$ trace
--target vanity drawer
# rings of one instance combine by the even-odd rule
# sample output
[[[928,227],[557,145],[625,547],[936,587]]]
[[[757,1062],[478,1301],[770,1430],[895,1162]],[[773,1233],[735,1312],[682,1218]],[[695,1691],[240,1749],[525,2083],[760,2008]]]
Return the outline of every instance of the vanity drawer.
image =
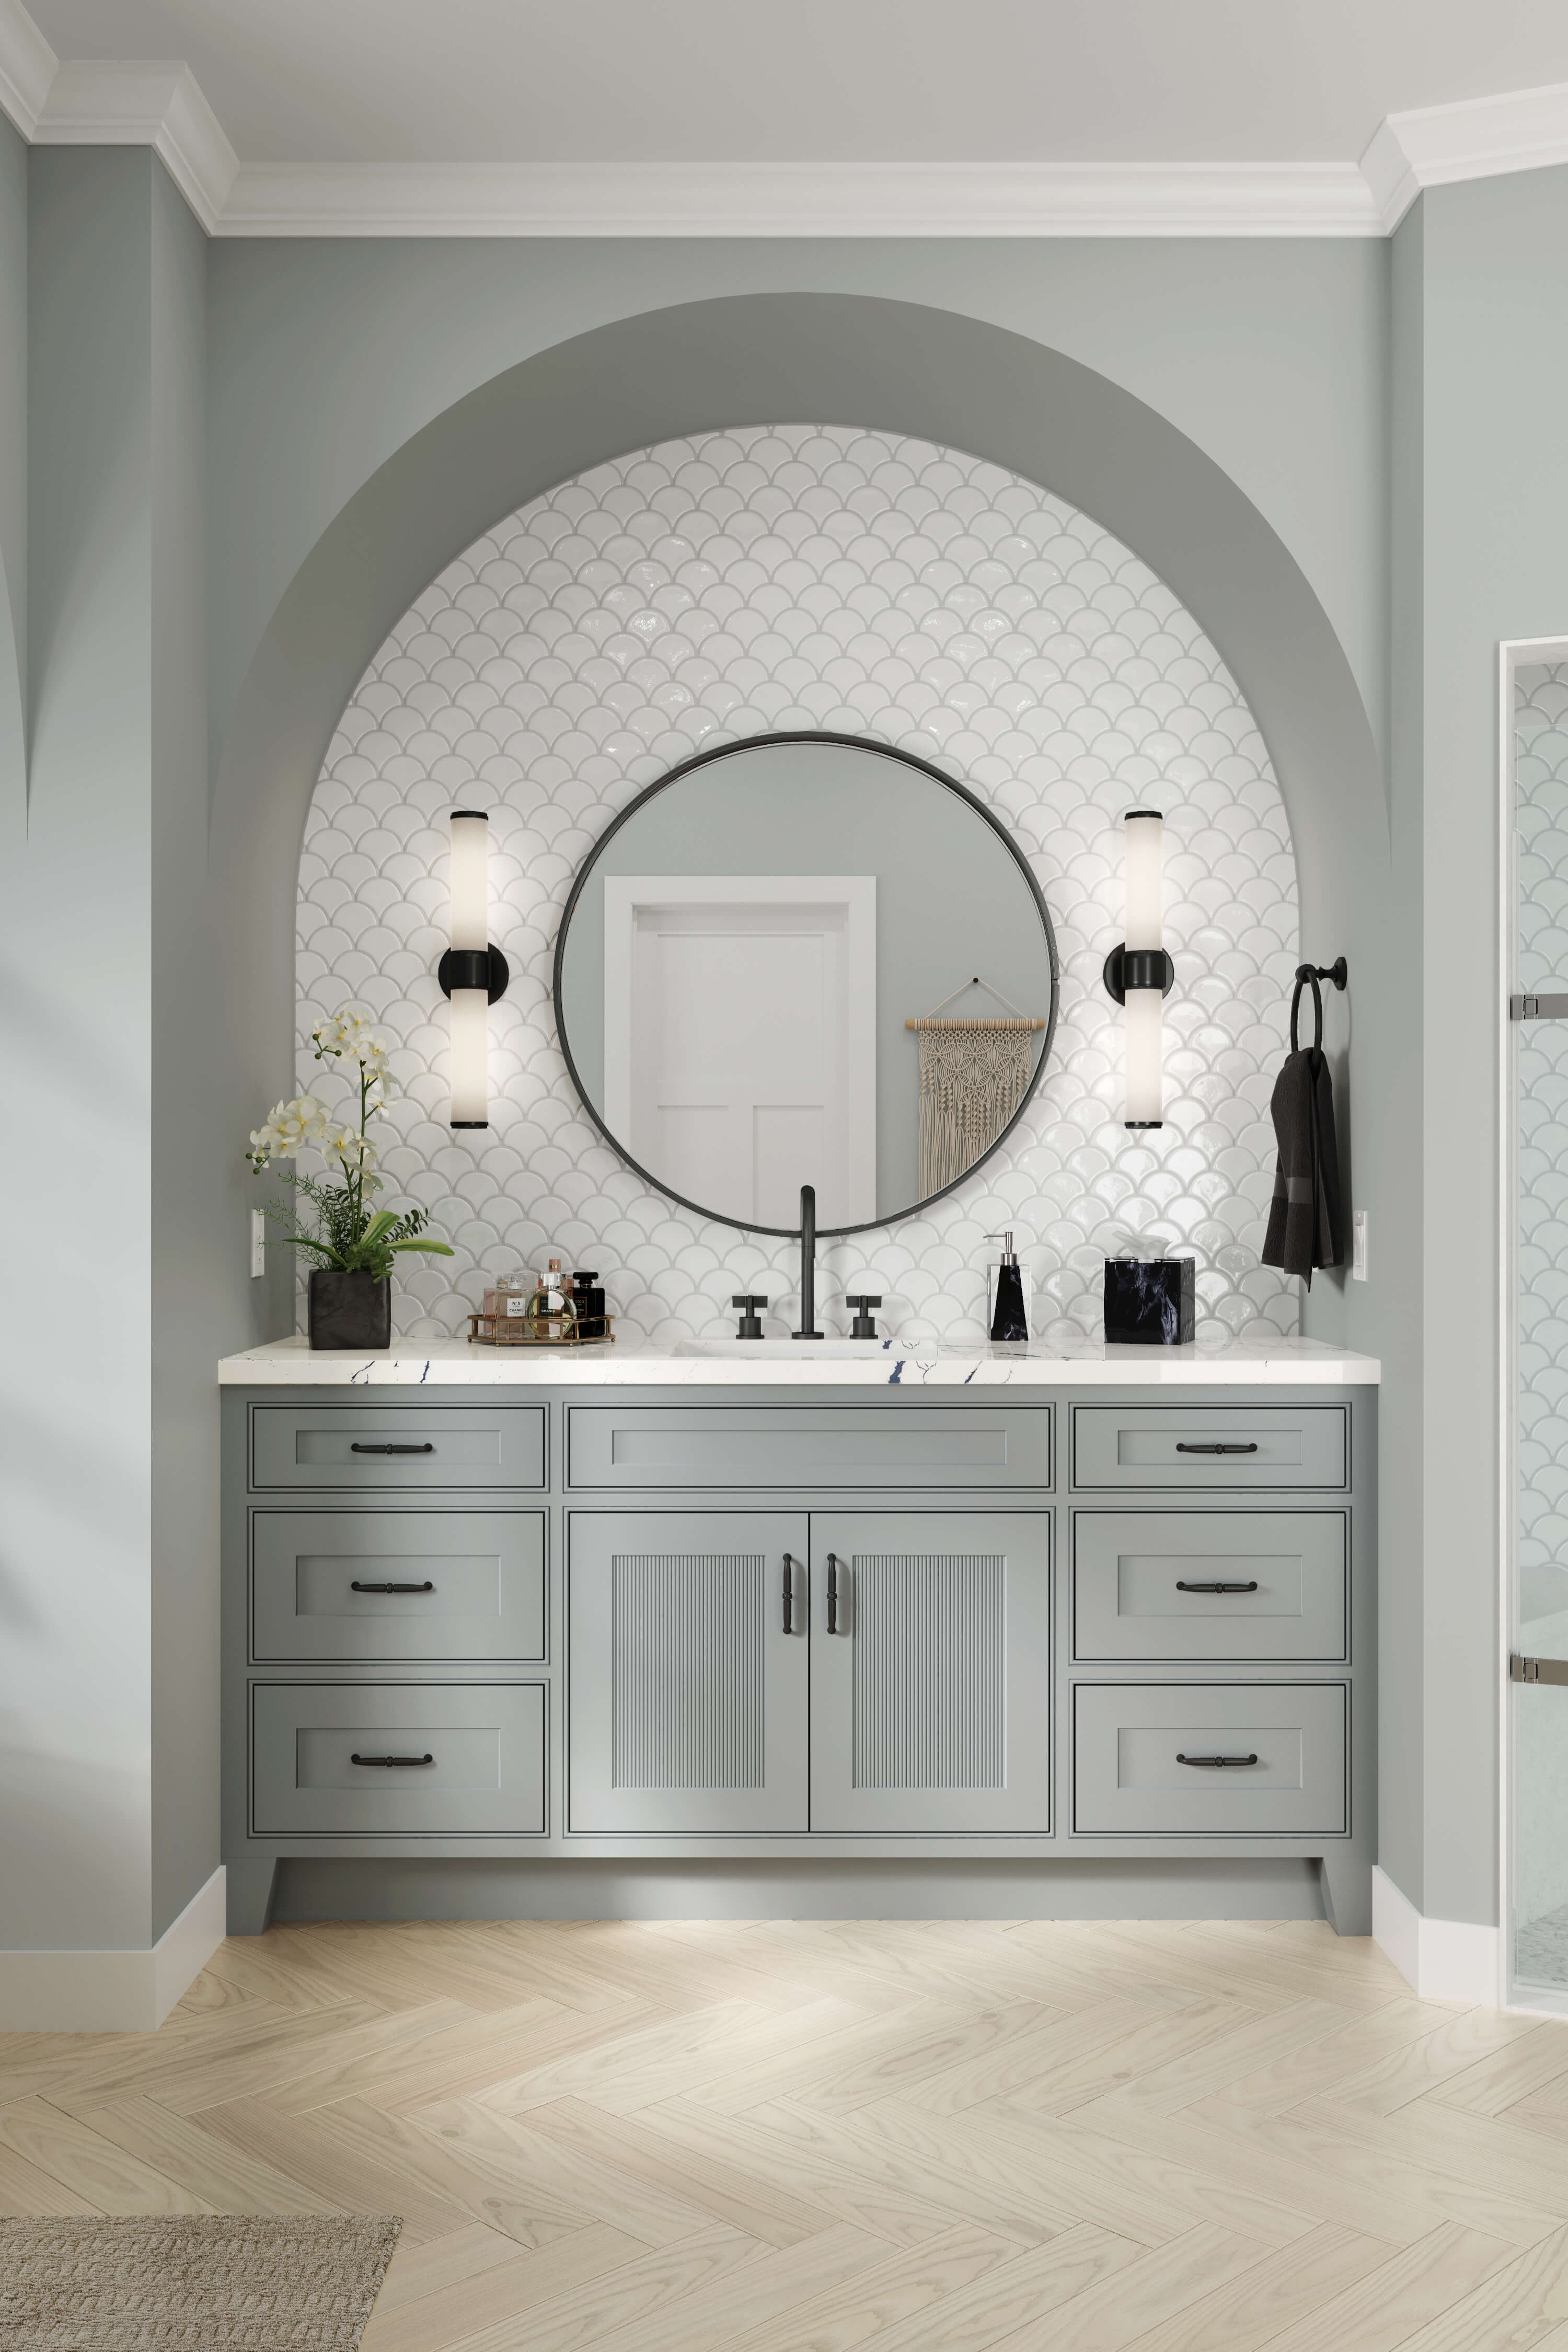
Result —
[[[1073,1483],[1080,1488],[1343,1488],[1347,1483],[1347,1409],[1336,1406],[1185,1407],[1075,1407],[1073,1411]]]
[[[1344,1835],[1347,1827],[1346,1687],[1340,1684],[1162,1683],[1133,1685],[1079,1684],[1073,1692],[1074,1830],[1081,1835]],[[1257,1759],[1219,1768],[1179,1760],[1216,1755]]]
[[[274,1509],[252,1514],[251,1584],[253,1655],[259,1660],[310,1662],[540,1661],[545,1656],[546,1517],[543,1511],[302,1511]]]
[[[1053,1475],[1050,1407],[832,1407],[568,1408],[568,1482],[578,1490],[684,1489],[985,1489],[993,1491],[1048,1488]]]
[[[477,1684],[255,1684],[252,1697],[252,1834],[401,1838],[424,1835],[536,1836],[546,1833],[546,1691],[542,1683]],[[413,1765],[355,1764],[353,1758],[390,1755],[431,1759]]]
[[[1342,1660],[1345,1657],[1348,1518],[1343,1511],[1234,1510],[1223,1511],[1079,1511],[1072,1518],[1073,1654],[1079,1660],[1194,1661]],[[1219,1592],[1193,1589],[1218,1583],[1234,1589]]]
[[[542,1406],[349,1408],[328,1404],[318,1407],[257,1406],[252,1412],[252,1488],[383,1490],[452,1488],[543,1488],[545,1480],[545,1410]]]

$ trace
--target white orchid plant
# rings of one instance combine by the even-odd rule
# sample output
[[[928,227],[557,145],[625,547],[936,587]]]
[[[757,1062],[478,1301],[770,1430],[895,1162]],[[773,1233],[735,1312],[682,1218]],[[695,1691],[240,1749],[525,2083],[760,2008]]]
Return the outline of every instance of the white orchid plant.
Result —
[[[309,1094],[278,1103],[263,1125],[250,1134],[249,1165],[257,1174],[271,1166],[279,1177],[310,1203],[318,1220],[314,1234],[300,1230],[296,1211],[286,1202],[268,1202],[268,1214],[290,1228],[280,1236],[286,1244],[308,1253],[321,1268],[340,1272],[364,1272],[379,1282],[390,1276],[396,1255],[410,1252],[452,1255],[449,1245],[425,1234],[426,1213],[416,1208],[399,1213],[372,1206],[382,1181],[376,1171],[377,1147],[366,1134],[370,1118],[384,1110],[392,1089],[389,1045],[360,1010],[349,1008],[322,1023],[311,1034],[318,1063],[340,1065],[340,1075],[358,1086],[358,1123],[333,1118],[326,1106]],[[290,1165],[308,1146],[320,1150],[329,1173],[318,1178]]]

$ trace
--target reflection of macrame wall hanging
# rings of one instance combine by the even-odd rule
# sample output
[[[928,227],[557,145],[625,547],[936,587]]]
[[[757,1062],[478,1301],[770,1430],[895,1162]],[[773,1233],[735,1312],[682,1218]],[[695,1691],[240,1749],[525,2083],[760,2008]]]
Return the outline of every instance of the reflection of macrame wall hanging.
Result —
[[[942,1007],[904,1025],[920,1033],[919,1160],[921,1198],[928,1198],[958,1180],[995,1140],[1023,1102],[1031,1075],[1033,1033],[1046,1026],[1043,1021],[1020,1014],[1009,1019],[944,1020],[934,1017]],[[1008,1000],[977,978],[965,985],[981,985],[1005,1004]]]

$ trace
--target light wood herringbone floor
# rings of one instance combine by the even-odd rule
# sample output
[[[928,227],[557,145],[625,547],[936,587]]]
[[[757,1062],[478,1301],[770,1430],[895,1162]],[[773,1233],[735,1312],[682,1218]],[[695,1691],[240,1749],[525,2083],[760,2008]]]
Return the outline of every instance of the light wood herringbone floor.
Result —
[[[226,1945],[157,2036],[0,2039],[0,2210],[37,2213],[398,2211],[405,2225],[363,2352],[1563,2352],[1568,2346],[1568,2025],[1418,2002],[1376,1948],[1304,1925],[697,1924],[299,1927]]]

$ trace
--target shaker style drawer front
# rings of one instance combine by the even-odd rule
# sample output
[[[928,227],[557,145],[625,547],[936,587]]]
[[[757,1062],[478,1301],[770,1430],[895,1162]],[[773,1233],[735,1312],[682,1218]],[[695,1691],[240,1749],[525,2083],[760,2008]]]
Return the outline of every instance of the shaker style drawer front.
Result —
[[[258,1406],[252,1418],[252,1485],[255,1489],[381,1490],[459,1488],[542,1489],[545,1484],[545,1410],[541,1406],[391,1408],[322,1406],[317,1408]]]
[[[575,1489],[877,1489],[1047,1488],[1051,1483],[1051,1415],[1049,1406],[942,1410],[828,1406],[769,1408],[569,1408],[568,1416],[569,1481]]]
[[[542,1685],[257,1684],[252,1689],[252,1831],[258,1835],[419,1836],[423,1835],[528,1836],[546,1833],[546,1694]]]
[[[1078,1487],[1094,1489],[1343,1488],[1347,1483],[1347,1417],[1344,1406],[1174,1407],[1079,1407],[1073,1408],[1073,1476]]]
[[[256,1659],[300,1662],[542,1660],[545,1654],[545,1516],[542,1510],[491,1512],[466,1510],[307,1511],[261,1509],[252,1517],[252,1641]]]
[[[1073,1654],[1081,1661],[1342,1660],[1346,1654],[1347,1519],[1343,1511],[1081,1511],[1073,1515]]]
[[[1073,1693],[1074,1830],[1081,1835],[1343,1835],[1347,1830],[1346,1688],[1342,1684],[1163,1684],[1137,1685],[1078,1684]]]

